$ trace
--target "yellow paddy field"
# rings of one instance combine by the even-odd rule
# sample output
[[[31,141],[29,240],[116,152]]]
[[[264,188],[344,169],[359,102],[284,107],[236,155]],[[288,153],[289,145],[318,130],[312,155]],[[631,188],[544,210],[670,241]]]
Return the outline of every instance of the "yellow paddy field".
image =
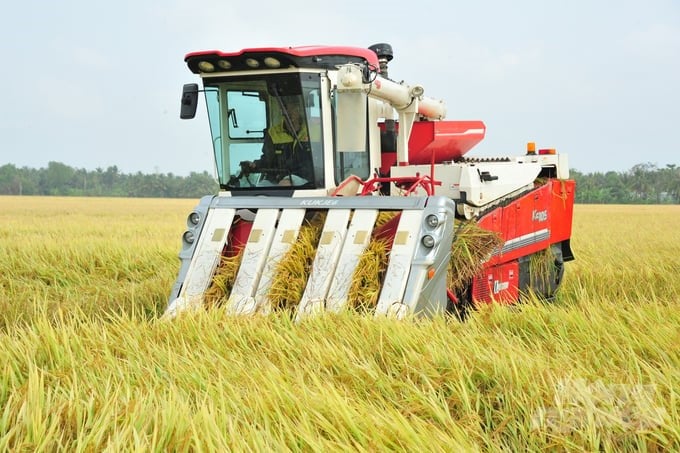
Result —
[[[177,254],[186,216],[197,200],[0,197],[0,451],[448,451],[680,451],[680,206],[576,206],[572,247],[577,260],[566,264],[566,278],[558,300],[548,305],[532,301],[515,308],[486,306],[464,323],[445,319],[401,322],[369,319],[357,315],[325,316],[294,325],[284,314],[248,319],[228,317],[219,309],[171,321],[159,321],[178,268]]]

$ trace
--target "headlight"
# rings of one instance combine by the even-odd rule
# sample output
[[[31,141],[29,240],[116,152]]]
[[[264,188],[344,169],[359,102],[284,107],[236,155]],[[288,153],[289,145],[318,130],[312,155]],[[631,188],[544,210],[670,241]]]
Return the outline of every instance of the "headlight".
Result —
[[[183,235],[183,239],[186,243],[191,244],[194,242],[195,238],[195,236],[193,232],[189,230],[186,230]]]
[[[432,214],[431,214],[426,217],[426,223],[429,227],[433,228],[437,227],[439,223],[439,219],[436,215]]]
[[[188,220],[188,224],[195,226],[198,225],[198,224],[200,220],[200,215],[199,213],[194,211],[190,213],[187,219]]]
[[[281,66],[281,62],[277,59],[273,57],[266,57],[264,60],[265,65],[270,68],[278,68]]]
[[[206,72],[212,72],[216,69],[215,68],[213,64],[207,61],[201,61],[198,63],[198,67],[201,71]]]
[[[425,247],[430,248],[434,247],[435,243],[435,239],[430,235],[426,235],[422,238],[421,242]]]

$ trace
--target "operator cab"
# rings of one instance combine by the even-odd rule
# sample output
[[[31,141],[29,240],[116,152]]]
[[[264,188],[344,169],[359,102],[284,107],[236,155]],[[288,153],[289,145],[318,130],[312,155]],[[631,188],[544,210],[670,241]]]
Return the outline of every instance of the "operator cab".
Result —
[[[316,48],[292,48],[248,49],[235,53],[211,51],[188,54],[185,59],[190,69],[202,76],[218,180],[221,189],[236,195],[288,195],[294,190],[318,191],[320,195],[352,174],[365,179],[370,175],[371,168],[368,137],[364,136],[362,149],[336,151],[336,102],[333,89],[338,64],[356,63],[365,66],[378,64],[376,54],[368,49],[320,47]],[[181,118],[190,118],[194,116],[197,101],[198,85],[192,84],[184,86]]]
[[[210,80],[205,82],[205,93],[219,182],[224,189],[235,191],[257,188],[274,188],[278,186],[289,188],[315,188],[324,187],[323,143],[319,93],[319,74],[284,74],[252,75]],[[271,147],[273,130],[278,130],[287,142],[268,152],[272,156],[265,160],[265,146],[268,141]],[[262,164],[250,169],[250,164],[258,161]],[[299,127],[291,127],[293,121]]]

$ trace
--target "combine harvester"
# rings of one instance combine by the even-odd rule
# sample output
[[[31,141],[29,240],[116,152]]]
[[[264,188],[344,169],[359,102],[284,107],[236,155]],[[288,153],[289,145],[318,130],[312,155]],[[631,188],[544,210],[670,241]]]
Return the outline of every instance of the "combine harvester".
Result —
[[[359,308],[376,316],[431,316],[443,312],[463,313],[468,306],[489,302],[515,303],[530,292],[551,299],[562,281],[564,261],[573,260],[570,243],[575,184],[569,179],[567,157],[550,149],[537,149],[530,141],[524,154],[517,157],[468,158],[463,156],[485,136],[485,124],[480,121],[445,121],[445,103],[425,96],[423,86],[395,82],[388,77],[388,62],[394,57],[388,43],[365,48],[325,46],[245,49],[237,52],[205,51],[190,53],[184,58],[190,70],[201,77],[204,85],[185,84],[181,101],[181,119],[194,118],[200,91],[206,100],[220,192],[204,198],[189,215],[180,253],[181,266],[164,316],[219,303],[233,314],[265,314],[280,309],[290,310],[298,320],[311,313]]]

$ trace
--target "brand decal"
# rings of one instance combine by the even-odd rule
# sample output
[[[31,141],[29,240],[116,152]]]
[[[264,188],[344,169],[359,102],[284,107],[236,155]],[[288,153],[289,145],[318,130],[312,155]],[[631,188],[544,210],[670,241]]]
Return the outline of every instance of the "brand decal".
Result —
[[[504,282],[496,280],[495,280],[493,284],[493,293],[497,295],[500,291],[507,290],[509,287],[509,282]]]
[[[338,204],[338,200],[332,200],[323,199],[319,200],[302,200],[300,203],[301,206],[333,206]]]
[[[534,221],[543,222],[547,221],[548,217],[548,213],[547,210],[540,210],[542,211],[533,210],[532,215],[532,220]]]

